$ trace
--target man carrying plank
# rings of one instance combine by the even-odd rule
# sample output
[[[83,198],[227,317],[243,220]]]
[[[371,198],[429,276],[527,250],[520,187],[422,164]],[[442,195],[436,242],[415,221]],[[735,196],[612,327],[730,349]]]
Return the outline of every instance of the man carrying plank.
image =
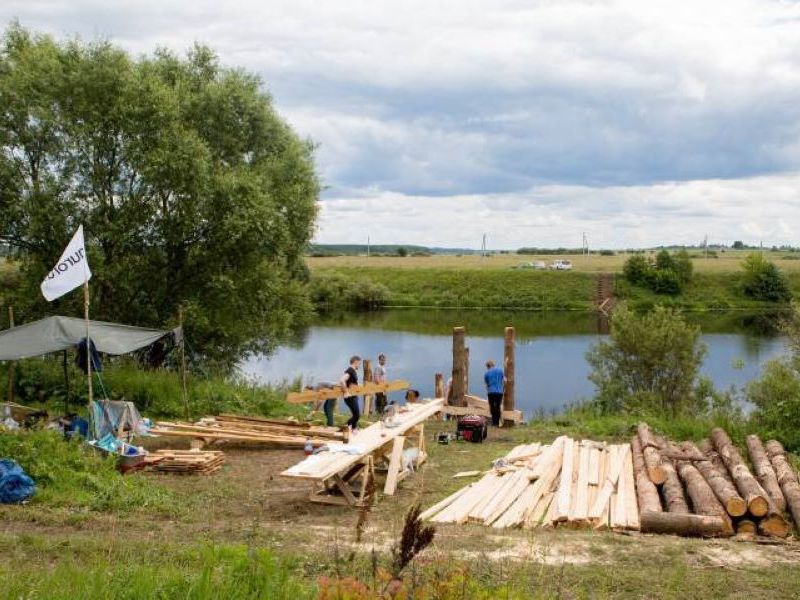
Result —
[[[313,411],[319,410],[321,403],[326,419],[327,426],[332,427],[334,426],[334,408],[336,400],[337,399],[332,398],[318,402],[314,406]],[[337,384],[330,382],[321,382],[313,386],[305,386],[305,391],[317,391],[334,388]]]
[[[348,368],[344,372],[343,376],[340,380],[340,384],[346,393],[350,386],[358,386],[358,379],[357,370],[361,364],[361,358],[355,354],[350,359]],[[344,401],[352,413],[346,424],[350,431],[353,432],[357,430],[360,414],[360,410],[358,402],[358,396],[349,396],[344,398]]]

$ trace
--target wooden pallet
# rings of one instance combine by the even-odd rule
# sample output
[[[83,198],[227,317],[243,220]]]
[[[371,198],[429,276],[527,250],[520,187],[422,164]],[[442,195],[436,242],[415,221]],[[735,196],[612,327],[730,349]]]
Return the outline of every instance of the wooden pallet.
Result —
[[[221,469],[225,461],[225,455],[222,451],[181,450],[163,449],[149,453],[145,459],[146,468],[152,471],[187,474],[201,474],[206,475],[214,473]]]

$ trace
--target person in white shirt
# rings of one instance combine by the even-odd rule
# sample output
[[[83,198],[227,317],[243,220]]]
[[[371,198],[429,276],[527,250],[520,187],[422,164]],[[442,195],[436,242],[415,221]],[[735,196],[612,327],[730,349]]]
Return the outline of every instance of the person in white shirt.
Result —
[[[383,384],[387,383],[387,371],[386,364],[387,360],[385,354],[379,354],[378,359],[378,363],[375,368],[373,374],[373,382]],[[387,403],[387,395],[383,391],[375,394],[375,404],[377,413],[382,414],[386,407]]]

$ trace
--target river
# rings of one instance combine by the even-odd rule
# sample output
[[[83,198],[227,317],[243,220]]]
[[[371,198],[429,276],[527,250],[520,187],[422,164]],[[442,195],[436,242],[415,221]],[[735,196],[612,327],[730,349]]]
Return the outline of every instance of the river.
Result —
[[[349,356],[355,354],[375,360],[379,353],[387,354],[390,379],[407,379],[425,398],[433,395],[434,373],[441,372],[447,378],[451,369],[452,327],[461,324],[467,327],[467,345],[470,350],[470,392],[485,397],[483,382],[484,361],[490,358],[502,365],[504,327],[512,324],[516,329],[516,406],[528,415],[538,412],[557,413],[568,405],[594,396],[594,385],[587,379],[590,369],[585,358],[586,351],[602,337],[604,329],[593,315],[582,313],[552,313],[428,310],[411,309],[339,315],[324,317],[305,330],[290,344],[280,348],[270,356],[253,356],[240,365],[243,373],[262,382],[277,383],[303,377],[304,382],[336,380],[346,366]],[[740,388],[758,375],[764,362],[786,352],[786,340],[776,334],[771,326],[772,320],[761,315],[729,314],[697,315],[689,317],[700,325],[708,352],[701,371],[721,389]]]

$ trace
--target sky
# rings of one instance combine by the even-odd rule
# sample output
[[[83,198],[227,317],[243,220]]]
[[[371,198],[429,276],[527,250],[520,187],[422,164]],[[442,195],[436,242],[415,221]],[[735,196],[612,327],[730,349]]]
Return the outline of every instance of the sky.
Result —
[[[584,231],[592,248],[615,248],[708,242],[800,245],[800,2],[764,0],[553,0],[363,1],[251,0],[223,3],[216,0],[2,0],[0,25],[17,18],[23,26],[63,37],[106,38],[139,55],[163,46],[182,53],[197,41],[213,47],[223,63],[259,73],[278,110],[301,136],[318,144],[316,160],[324,188],[316,241],[325,243],[411,243],[431,246],[478,247],[485,232],[490,248],[580,246]]]

